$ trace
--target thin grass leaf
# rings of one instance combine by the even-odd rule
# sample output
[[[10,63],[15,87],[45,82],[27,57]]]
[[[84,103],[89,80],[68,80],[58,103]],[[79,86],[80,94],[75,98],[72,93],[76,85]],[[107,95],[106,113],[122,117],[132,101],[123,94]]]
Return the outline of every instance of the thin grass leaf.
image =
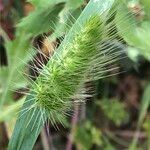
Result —
[[[137,124],[137,128],[135,134],[135,135],[129,148],[129,150],[136,150],[137,148],[138,140],[137,136],[138,138],[137,134],[139,134],[139,131],[142,125],[146,114],[150,105],[150,99],[149,95],[150,91],[150,84],[148,84],[145,89],[143,95],[141,105],[139,116]]]

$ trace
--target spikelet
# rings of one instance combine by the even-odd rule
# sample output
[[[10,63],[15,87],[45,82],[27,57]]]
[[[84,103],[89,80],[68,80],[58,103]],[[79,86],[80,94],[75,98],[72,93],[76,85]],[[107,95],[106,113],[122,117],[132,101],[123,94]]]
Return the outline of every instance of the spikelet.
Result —
[[[85,102],[86,97],[91,95],[84,92],[84,83],[90,81],[97,80],[105,76],[110,76],[105,73],[117,70],[119,67],[114,68],[111,64],[123,58],[122,54],[124,53],[124,47],[122,47],[122,38],[118,35],[115,24],[115,20],[114,18],[118,8],[114,8],[110,14],[104,14],[100,15],[96,13],[87,19],[85,24],[83,24],[79,30],[75,32],[73,39],[69,43],[61,44],[62,51],[59,54],[56,49],[53,56],[50,59],[47,65],[44,65],[39,62],[37,63],[42,66],[43,70],[39,70],[40,74],[36,81],[31,83],[31,91],[32,99],[25,102],[26,103],[33,101],[33,104],[22,110],[21,116],[25,113],[33,109],[31,118],[28,123],[29,124],[35,114],[34,113],[40,111],[38,118],[43,119],[43,125],[48,117],[53,125],[57,124],[56,122],[62,123],[65,116],[69,114],[72,109],[72,104],[78,104],[81,102]],[[124,21],[127,18],[120,18],[120,22]],[[127,32],[128,27],[123,30]],[[127,17],[130,17],[129,13]]]
[[[37,108],[43,112],[42,114],[46,115],[50,120],[52,124],[56,124],[56,121],[62,122],[61,120],[66,116],[71,109],[73,104],[77,102],[85,102],[84,99],[85,95],[83,91],[84,84],[85,82],[101,78],[103,74],[109,70],[106,66],[110,63],[116,61],[116,57],[120,56],[120,52],[115,54],[114,50],[115,48],[113,44],[108,44],[104,43],[109,40],[112,43],[112,37],[109,37],[109,33],[108,26],[105,21],[101,19],[99,15],[95,15],[90,17],[86,22],[84,26],[82,26],[80,31],[75,35],[71,43],[68,43],[64,48],[63,46],[63,51],[61,55],[58,54],[57,58],[51,58],[50,62],[45,66],[40,75],[32,86],[34,97],[35,104],[33,108]],[[54,54],[57,55],[57,50]]]
[[[66,111],[70,110],[73,102],[72,98],[74,95],[84,82],[84,80],[86,76],[87,71],[89,68],[89,64],[94,56],[96,56],[98,52],[98,48],[97,47],[99,43],[101,40],[103,32],[102,30],[103,28],[103,24],[99,16],[94,16],[89,19],[85,25],[81,30],[74,38],[72,42],[73,43],[69,43],[63,52],[63,54],[59,56],[59,59],[54,59],[46,66],[44,68],[42,73],[36,81],[36,82],[33,86],[35,97],[35,101],[37,105],[37,107],[39,107],[43,110],[50,115],[50,120],[52,116],[58,116],[54,114],[56,114],[61,113],[59,114],[65,115]]]

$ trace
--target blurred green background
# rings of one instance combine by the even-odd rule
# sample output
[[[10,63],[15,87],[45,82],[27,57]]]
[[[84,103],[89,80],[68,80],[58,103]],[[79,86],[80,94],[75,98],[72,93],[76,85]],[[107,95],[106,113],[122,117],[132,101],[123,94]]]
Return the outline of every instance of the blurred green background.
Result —
[[[127,59],[122,60],[114,65],[119,66],[119,74],[102,79],[94,83],[88,83],[91,84],[96,84],[94,96],[88,99],[86,104],[74,108],[74,115],[65,120],[65,128],[58,124],[60,130],[58,131],[50,125],[47,127],[50,132],[49,134],[44,127],[34,147],[35,150],[69,150],[73,149],[78,150],[120,150],[124,149],[135,150],[150,150],[150,0],[123,0],[129,10],[122,9],[118,16],[120,19],[128,10],[134,14],[135,18],[130,18],[123,22],[117,24],[117,16],[116,18],[117,30],[124,40],[125,48],[127,55]],[[37,65],[35,60],[39,60],[41,62],[46,64],[49,59],[41,58],[40,51],[49,57],[53,54],[53,48],[59,46],[64,36],[86,6],[89,0],[30,0],[26,1],[22,0],[1,0],[0,3],[0,85],[0,150],[4,150],[6,149],[14,127],[18,112],[24,101],[26,94],[29,91],[28,76],[35,80],[38,75],[38,71],[35,71],[36,67],[42,69]],[[123,29],[127,26],[129,26],[129,31],[124,31]],[[49,56],[48,51],[52,51]]]

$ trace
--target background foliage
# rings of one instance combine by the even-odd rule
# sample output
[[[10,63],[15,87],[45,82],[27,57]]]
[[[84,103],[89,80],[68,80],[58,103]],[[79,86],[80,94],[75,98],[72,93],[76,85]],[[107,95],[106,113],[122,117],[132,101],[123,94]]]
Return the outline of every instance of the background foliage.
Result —
[[[108,78],[102,79],[96,82],[96,95],[87,101],[86,105],[82,105],[81,108],[74,108],[74,116],[64,120],[65,124],[65,128],[58,124],[60,130],[56,131],[53,126],[49,125],[50,132],[48,135],[45,126],[37,139],[34,149],[65,149],[69,150],[72,147],[79,150],[100,149],[129,149],[133,150],[140,149],[150,149],[150,114],[149,110],[150,100],[150,45],[150,0],[131,0],[124,2],[131,12],[135,14],[135,18],[130,18],[123,22],[119,22],[118,19],[126,16],[128,12],[127,7],[122,7],[121,11],[117,13],[115,19],[119,35],[123,38],[126,48],[128,59],[123,60],[116,65],[120,67],[120,72],[124,71],[126,72]],[[28,91],[28,80],[27,75],[33,75],[35,80],[37,74],[28,66],[30,65],[34,67],[32,63],[36,59],[41,59],[39,49],[46,54],[47,50],[59,45],[65,34],[66,34],[87,5],[88,1],[84,0],[53,0],[49,1],[45,0],[28,0],[28,2],[15,0],[13,1],[3,1],[0,4],[1,18],[0,39],[1,37],[0,50],[0,123],[0,147],[5,150],[8,146],[8,142],[12,134],[12,130],[16,121],[18,112],[24,101],[26,94]],[[127,26],[130,27],[128,31],[124,30]],[[24,150],[28,145],[29,143],[24,145]]]

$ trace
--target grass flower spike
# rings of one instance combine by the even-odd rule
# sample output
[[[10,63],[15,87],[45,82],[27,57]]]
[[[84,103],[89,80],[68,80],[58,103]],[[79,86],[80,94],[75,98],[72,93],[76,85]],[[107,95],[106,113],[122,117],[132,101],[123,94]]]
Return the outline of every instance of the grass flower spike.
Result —
[[[41,76],[37,79],[36,83],[33,88],[35,92],[35,101],[38,107],[44,111],[44,112],[49,114],[50,120],[52,120],[52,116],[58,117],[57,116],[56,114],[61,113],[59,114],[65,115],[66,111],[71,109],[72,103],[73,102],[72,98],[77,91],[77,89],[81,89],[81,84],[83,84],[86,76],[86,74],[89,68],[89,64],[92,60],[92,59],[94,55],[95,57],[98,52],[98,48],[97,47],[102,37],[102,23],[99,16],[95,16],[90,18],[87,22],[85,26],[74,38],[73,42],[68,44],[64,52],[59,58],[58,60],[52,60],[52,63],[48,64],[44,69]]]

